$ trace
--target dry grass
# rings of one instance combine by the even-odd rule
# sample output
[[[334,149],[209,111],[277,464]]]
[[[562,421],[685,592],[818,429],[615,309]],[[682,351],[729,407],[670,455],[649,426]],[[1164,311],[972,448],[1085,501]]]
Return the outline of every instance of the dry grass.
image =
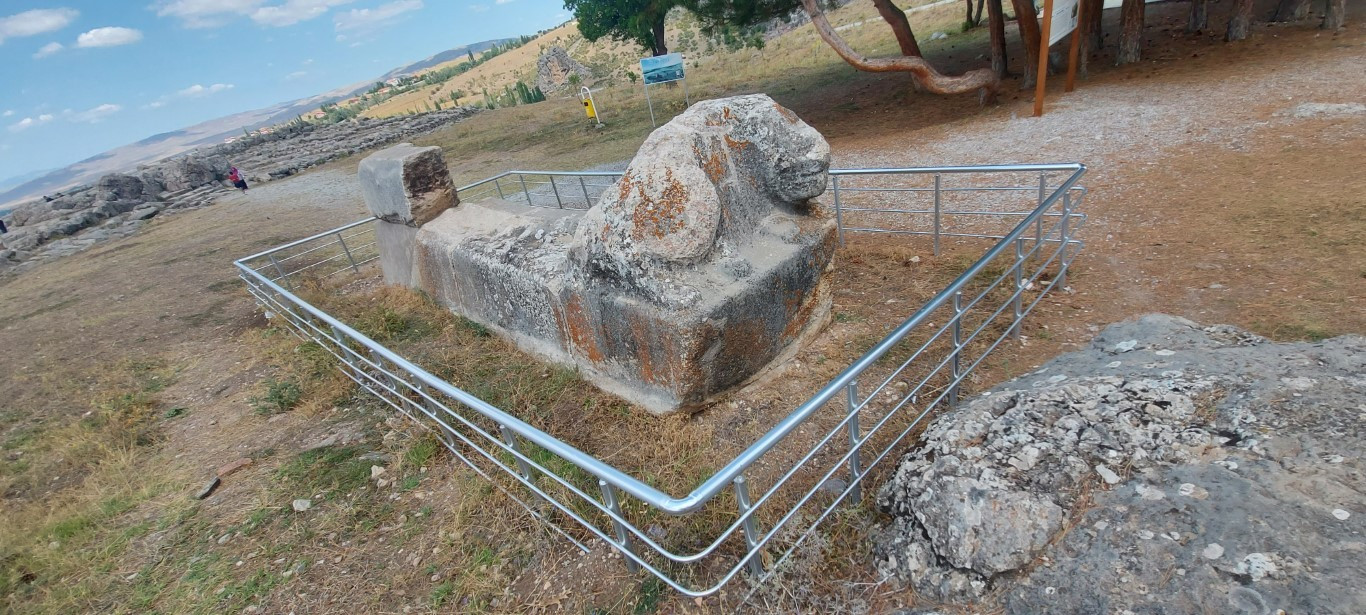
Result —
[[[228,259],[358,218],[359,204],[327,195],[271,201],[269,185],[231,203],[158,220],[144,233],[0,283],[0,385],[8,396],[0,403],[0,515],[0,610],[15,612],[260,612],[668,612],[893,610],[916,599],[870,577],[866,540],[878,517],[868,504],[839,513],[747,604],[743,581],[701,604],[679,598],[646,577],[631,577],[606,547],[582,556],[482,479],[334,373],[317,349],[261,321],[233,283]],[[1363,242],[1361,133],[1348,122],[1318,121],[1271,129],[1236,151],[1212,145],[1162,153],[1162,165],[1121,165],[1092,181],[1090,244],[1071,281],[1078,294],[1053,296],[1033,314],[1026,343],[995,354],[968,390],[1018,374],[1090,335],[1086,328],[1159,308],[1207,322],[1233,322],[1276,337],[1309,339],[1366,329],[1359,288],[1366,270],[1353,250]],[[413,295],[380,290],[366,306],[319,289],[315,299],[436,370],[516,409],[536,424],[670,491],[685,492],[769,426],[772,420],[825,381],[961,268],[969,250],[930,260],[922,243],[855,243],[837,257],[848,283],[825,340],[793,363],[802,376],[746,390],[697,417],[651,420],[558,370],[545,368]],[[766,90],[826,133],[837,153],[870,145],[909,148],[920,138],[952,138],[959,119],[993,112],[956,100],[916,97],[898,79],[855,74],[799,30],[762,52],[744,51],[689,69],[694,96]],[[644,137],[650,122],[635,89],[609,87],[600,97],[610,126],[602,132],[583,128],[577,103],[562,101],[490,112],[426,140],[444,146],[457,176],[470,181],[511,167],[574,168],[626,159]],[[627,514],[644,526],[657,521],[673,546],[689,547],[733,513],[733,500],[720,500],[715,510],[687,522],[654,518],[636,505]],[[1358,30],[1319,39],[1317,31],[1284,29],[1277,35],[1324,55],[1359,42]],[[1096,74],[1098,86],[1135,78],[1191,78],[1179,64]],[[205,501],[191,497],[216,467],[239,457],[255,459]],[[271,398],[269,380],[297,384],[299,398],[268,415],[255,412],[252,398]],[[1275,55],[1254,45],[1200,47],[1216,63],[1229,54]],[[681,91],[658,89],[665,117],[680,110]],[[1145,196],[1139,204],[1104,198],[1119,185]],[[303,182],[357,163],[349,159],[289,182]],[[888,38],[855,42],[871,53],[892,48]],[[367,478],[370,464],[387,467],[384,488]],[[981,31],[940,41],[949,48],[981,38]],[[298,497],[314,502],[307,514],[290,509]],[[942,51],[964,63],[981,51]],[[314,446],[337,433],[351,436],[324,448]]]

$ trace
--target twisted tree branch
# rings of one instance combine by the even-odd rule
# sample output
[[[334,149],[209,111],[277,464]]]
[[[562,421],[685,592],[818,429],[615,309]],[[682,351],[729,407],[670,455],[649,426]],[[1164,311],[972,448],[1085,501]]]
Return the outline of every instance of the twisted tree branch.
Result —
[[[938,94],[956,94],[978,91],[985,100],[993,96],[999,87],[999,80],[991,69],[978,69],[956,76],[943,75],[921,57],[907,56],[892,58],[867,58],[857,52],[838,36],[815,0],[801,0],[802,6],[811,18],[813,24],[821,38],[845,61],[858,70],[869,72],[909,72],[929,91]]]

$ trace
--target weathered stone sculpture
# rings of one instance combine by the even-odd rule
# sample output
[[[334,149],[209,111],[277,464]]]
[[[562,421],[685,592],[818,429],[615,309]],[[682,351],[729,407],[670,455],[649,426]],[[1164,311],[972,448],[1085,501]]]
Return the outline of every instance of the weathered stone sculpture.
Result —
[[[455,311],[504,334],[526,350],[575,367],[593,383],[659,414],[696,406],[755,375],[828,321],[830,301],[827,279],[834,250],[835,224],[812,199],[825,191],[830,149],[820,134],[766,96],[754,95],[702,102],[651,134],[620,180],[588,212],[535,208],[494,199],[465,204],[440,214],[417,230],[412,283]],[[385,201],[377,199],[371,210],[380,215]],[[400,245],[381,254],[403,252]]]

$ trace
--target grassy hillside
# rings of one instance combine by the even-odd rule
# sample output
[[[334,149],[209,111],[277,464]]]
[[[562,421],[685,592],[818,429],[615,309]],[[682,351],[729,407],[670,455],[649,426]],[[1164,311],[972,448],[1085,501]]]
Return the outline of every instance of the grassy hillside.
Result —
[[[363,116],[376,118],[426,110],[438,102],[449,103],[452,91],[461,92],[460,104],[482,104],[484,89],[494,94],[519,81],[533,85],[538,57],[553,45],[564,48],[571,57],[591,70],[593,77],[586,83],[596,89],[635,91],[638,98],[640,85],[629,77],[639,73],[638,59],[647,53],[637,45],[604,39],[594,42],[585,40],[578,31],[577,22],[571,21],[440,85],[402,94],[364,111]],[[695,17],[681,10],[672,13],[665,28],[669,51],[683,53],[687,61],[688,85],[699,93],[746,89],[757,81],[782,77],[786,71],[827,65],[833,53],[808,25],[768,40],[764,49],[728,48],[723,40],[706,36]],[[832,11],[829,17],[844,38],[867,55],[894,54],[897,49],[894,38],[871,5],[858,3]],[[952,46],[963,39],[927,40],[935,31],[958,32],[961,6],[950,4],[912,13],[911,21],[927,54],[933,57],[935,51]],[[568,87],[549,96],[564,98],[575,96]],[[908,9],[929,4],[929,0],[917,0],[907,5]],[[460,59],[433,67],[433,70],[457,64]],[[973,35],[982,34],[986,28],[979,28]]]

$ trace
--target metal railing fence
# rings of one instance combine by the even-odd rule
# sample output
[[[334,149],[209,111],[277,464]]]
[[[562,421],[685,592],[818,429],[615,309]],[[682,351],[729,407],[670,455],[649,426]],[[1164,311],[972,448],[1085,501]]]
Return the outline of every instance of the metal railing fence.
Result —
[[[688,493],[676,496],[595,457],[437,377],[292,293],[302,279],[355,270],[376,257],[357,253],[368,219],[235,261],[250,292],[265,309],[284,318],[294,332],[330,352],[350,379],[418,424],[435,432],[453,454],[538,518],[584,550],[594,537],[619,550],[632,570],[643,568],[690,597],[715,593],[744,569],[760,576],[779,568],[843,502],[860,502],[863,482],[934,409],[957,403],[964,380],[1005,340],[1020,336],[1022,319],[1052,290],[1066,284],[1067,269],[1083,245],[1075,236],[1086,218],[1078,209],[1086,192],[1076,184],[1086,172],[1082,164],[832,170],[834,206],[842,239],[846,231],[931,235],[937,253],[943,240],[997,239],[982,256],[863,355]],[[565,206],[555,183],[580,179],[591,202],[590,178],[613,177],[607,173],[548,173],[513,171],[459,189],[463,202],[498,194],[508,199],[507,184],[521,186],[529,175],[551,176],[549,195]],[[536,196],[529,181],[522,194],[530,204]],[[349,264],[334,272],[325,262]],[[977,188],[971,178],[990,178]]]

